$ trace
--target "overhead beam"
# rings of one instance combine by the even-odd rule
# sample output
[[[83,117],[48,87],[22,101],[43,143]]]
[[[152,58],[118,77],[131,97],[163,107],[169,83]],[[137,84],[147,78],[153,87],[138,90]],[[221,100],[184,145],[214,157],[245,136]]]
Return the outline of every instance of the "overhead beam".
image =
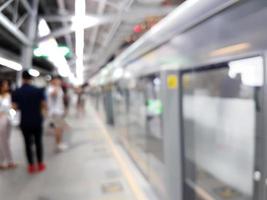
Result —
[[[121,9],[120,8],[118,4],[110,2],[111,1],[101,0],[92,0],[99,3],[103,3],[101,2],[106,1],[105,3],[107,3],[105,4],[117,10]]]
[[[0,13],[0,24],[8,31],[20,41],[24,44],[27,45],[31,45],[31,42],[30,41],[23,32],[19,30],[17,26],[10,21],[4,14]]]
[[[169,14],[175,7],[171,6],[164,6],[166,7],[156,8],[145,8],[147,9],[141,8],[135,8],[126,12],[127,11],[123,11],[122,14],[122,18],[123,22],[131,22],[136,20],[137,19],[142,19],[146,17],[153,16],[161,16]],[[71,13],[67,13],[64,15],[51,15],[39,16],[48,22],[62,22],[66,21],[67,22],[71,22],[75,17],[75,15]],[[100,19],[100,20],[110,18],[108,19],[113,18],[113,19],[118,15],[97,15],[87,14],[86,16],[87,18],[92,17]]]
[[[26,10],[32,15],[33,13],[32,7],[31,6],[27,0],[20,0],[20,1]]]
[[[37,39],[37,42],[41,42],[47,40],[51,38],[57,38],[63,36],[67,35],[65,34],[71,34],[69,33],[75,32],[76,28],[75,29],[75,25],[69,25],[66,27],[64,27],[56,30],[45,36],[41,37]],[[113,22],[112,18],[105,18],[107,19],[97,22],[99,23],[91,24],[84,24],[83,29],[93,28],[94,27]],[[81,28],[80,26],[79,28]]]
[[[122,12],[121,17],[122,22],[131,23],[142,21],[145,18],[151,16],[162,16],[167,14],[174,9],[173,5],[168,7],[161,8],[145,9],[134,9],[127,12]],[[86,21],[90,20],[91,17],[99,19],[99,24],[94,25],[89,27],[85,26],[84,29],[90,28],[105,24],[114,23],[114,19],[118,16],[116,15],[91,15],[89,14],[85,16],[85,20],[81,21]],[[38,41],[39,42],[46,40],[52,37],[56,37],[55,38],[63,36],[70,33],[74,32],[74,30],[71,25],[67,26],[63,27],[65,28],[58,29],[54,31],[50,34],[46,36],[39,38]],[[70,22],[74,21],[75,17],[75,15],[47,15],[45,16],[41,16],[41,19],[42,18],[48,22]]]
[[[89,48],[89,52],[87,56],[88,56],[88,60],[90,60],[90,58],[92,55],[95,48],[95,45],[97,38],[99,27],[95,27],[93,30],[93,33],[91,34],[90,41],[91,43]],[[102,15],[103,15],[104,12],[106,7],[107,0],[101,0],[103,1],[99,1],[97,12],[97,14]]]
[[[58,5],[59,9],[59,13],[61,14],[65,14],[67,12],[66,10],[65,1],[63,0],[57,0]],[[73,50],[73,44],[71,39],[71,35],[70,34],[66,34],[65,37],[66,42],[69,47],[71,50],[72,52]],[[63,24],[65,28],[68,27],[68,23],[67,22],[63,22]]]
[[[9,0],[7,1],[3,4],[0,6],[0,12],[1,12],[11,4],[14,0]]]

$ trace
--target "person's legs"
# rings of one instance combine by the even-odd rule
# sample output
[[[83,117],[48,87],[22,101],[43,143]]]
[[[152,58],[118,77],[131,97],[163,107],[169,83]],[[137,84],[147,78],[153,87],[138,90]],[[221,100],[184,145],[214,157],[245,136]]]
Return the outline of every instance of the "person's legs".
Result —
[[[10,124],[7,118],[2,118],[2,121],[0,131],[0,153],[1,151],[0,162],[1,168],[6,167],[11,168],[15,167],[12,157],[10,148],[9,141],[10,136],[11,128]]]
[[[15,168],[16,166],[13,161],[12,155],[10,147],[10,143],[11,129],[11,125],[9,121],[7,121],[5,129],[5,138],[6,136],[5,145],[5,156],[8,166],[8,168]]]
[[[55,139],[56,145],[59,145],[62,141],[63,129],[60,127],[56,127],[55,130]]]
[[[0,169],[3,169],[7,166],[3,165],[5,164],[4,161],[5,161],[4,154],[4,141],[3,132],[4,132],[2,128],[0,130]]]
[[[38,163],[43,163],[43,149],[42,134],[42,128],[37,128],[34,134],[35,139],[35,143],[36,149],[37,159]]]
[[[40,126],[38,129],[37,127],[34,133],[34,137],[35,141],[36,150],[38,165],[38,169],[39,171],[43,171],[45,170],[45,166],[43,162],[43,148],[42,133],[42,129]]]
[[[28,168],[29,173],[33,173],[35,171],[34,162],[32,146],[33,146],[33,134],[31,129],[27,128],[21,128],[23,134],[25,146],[25,151],[27,160],[29,165]]]
[[[64,119],[64,117],[62,116],[54,116],[54,123],[55,127],[54,125],[55,131],[55,140],[57,151],[62,151],[66,149],[67,149],[67,145],[63,143],[63,133],[66,126]]]

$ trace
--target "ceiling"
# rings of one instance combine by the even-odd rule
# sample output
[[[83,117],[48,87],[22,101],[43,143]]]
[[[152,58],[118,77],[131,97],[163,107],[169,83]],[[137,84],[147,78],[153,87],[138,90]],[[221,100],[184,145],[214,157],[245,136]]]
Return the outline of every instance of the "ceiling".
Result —
[[[84,29],[84,44],[83,55],[84,75],[85,81],[92,76],[102,67],[119,54],[122,50],[133,42],[151,27],[144,26],[144,23],[154,18],[160,19],[170,12],[185,0],[84,0],[86,4],[86,16],[93,16],[98,19],[104,19],[104,23],[96,25],[92,27]],[[71,18],[75,15],[75,0],[39,0],[39,17],[43,18],[47,21],[52,32],[52,36],[56,38],[59,45],[66,45],[72,50],[72,56],[68,60],[71,69],[75,74],[77,60],[75,47],[76,41],[75,32],[70,28],[72,24]],[[21,41],[11,35],[0,25],[0,47],[8,50],[18,55],[21,53],[22,45]],[[22,18],[27,10],[25,7],[25,2],[31,2],[32,0],[14,0],[7,9],[0,13],[7,17],[14,22]],[[146,28],[139,33],[134,33],[134,27],[139,24]],[[23,32],[25,32],[24,22],[18,28]],[[49,37],[36,38],[36,41],[39,42],[47,39]],[[0,0],[0,6],[8,2],[10,0]],[[18,16],[14,16],[14,9],[18,10]],[[81,20],[80,24],[85,24],[89,22]],[[130,37],[134,35],[136,37]]]
[[[107,17],[110,19],[107,23],[97,26],[85,29],[84,34],[84,57],[83,61],[84,65],[84,71],[85,79],[89,78],[94,74],[109,61],[121,52],[122,48],[127,46],[127,38],[133,34],[134,26],[143,22],[149,17],[163,17],[184,0],[171,0],[167,1],[163,0],[86,0],[86,14],[101,17]],[[43,14],[47,16],[75,16],[75,0],[41,0]],[[75,33],[73,32],[68,34],[62,35],[57,38],[58,43],[62,44],[63,43],[67,44],[72,50],[74,56],[68,61],[74,72],[75,70],[76,57],[75,54]],[[58,20],[52,19],[49,24],[53,30],[57,30],[60,28],[68,27],[70,23],[59,18]]]

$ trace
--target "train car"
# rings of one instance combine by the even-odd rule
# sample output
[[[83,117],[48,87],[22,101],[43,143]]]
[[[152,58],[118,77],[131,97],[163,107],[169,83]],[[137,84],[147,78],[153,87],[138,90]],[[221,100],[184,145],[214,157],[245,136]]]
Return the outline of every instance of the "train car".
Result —
[[[267,53],[267,0],[207,0],[203,1],[189,0],[184,3],[147,33],[133,45],[116,58],[115,61],[92,79],[92,85],[111,85],[111,89],[115,126],[119,131],[124,145],[143,173],[159,193],[160,199],[207,200],[267,200],[267,124],[265,120],[267,112],[266,65]]]

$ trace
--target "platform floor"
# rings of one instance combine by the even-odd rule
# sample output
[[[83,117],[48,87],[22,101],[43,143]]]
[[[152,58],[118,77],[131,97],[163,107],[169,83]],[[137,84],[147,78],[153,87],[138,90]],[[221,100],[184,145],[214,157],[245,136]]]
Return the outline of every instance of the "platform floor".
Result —
[[[77,117],[75,113],[71,113],[67,120],[72,129],[65,134],[65,140],[71,147],[63,153],[54,153],[54,141],[52,135],[45,134],[44,138],[45,148],[45,158],[47,166],[47,170],[42,174],[29,175],[26,171],[26,165],[24,155],[24,149],[21,136],[19,130],[14,129],[12,133],[11,143],[15,161],[19,164],[17,169],[9,171],[0,171],[0,199],[11,200],[134,200],[153,199],[142,192],[148,188],[141,188],[143,183],[140,184],[135,181],[136,176],[132,174],[131,165],[126,163],[130,161],[125,161],[116,146],[108,136],[104,125],[93,108],[88,105],[86,117]]]

